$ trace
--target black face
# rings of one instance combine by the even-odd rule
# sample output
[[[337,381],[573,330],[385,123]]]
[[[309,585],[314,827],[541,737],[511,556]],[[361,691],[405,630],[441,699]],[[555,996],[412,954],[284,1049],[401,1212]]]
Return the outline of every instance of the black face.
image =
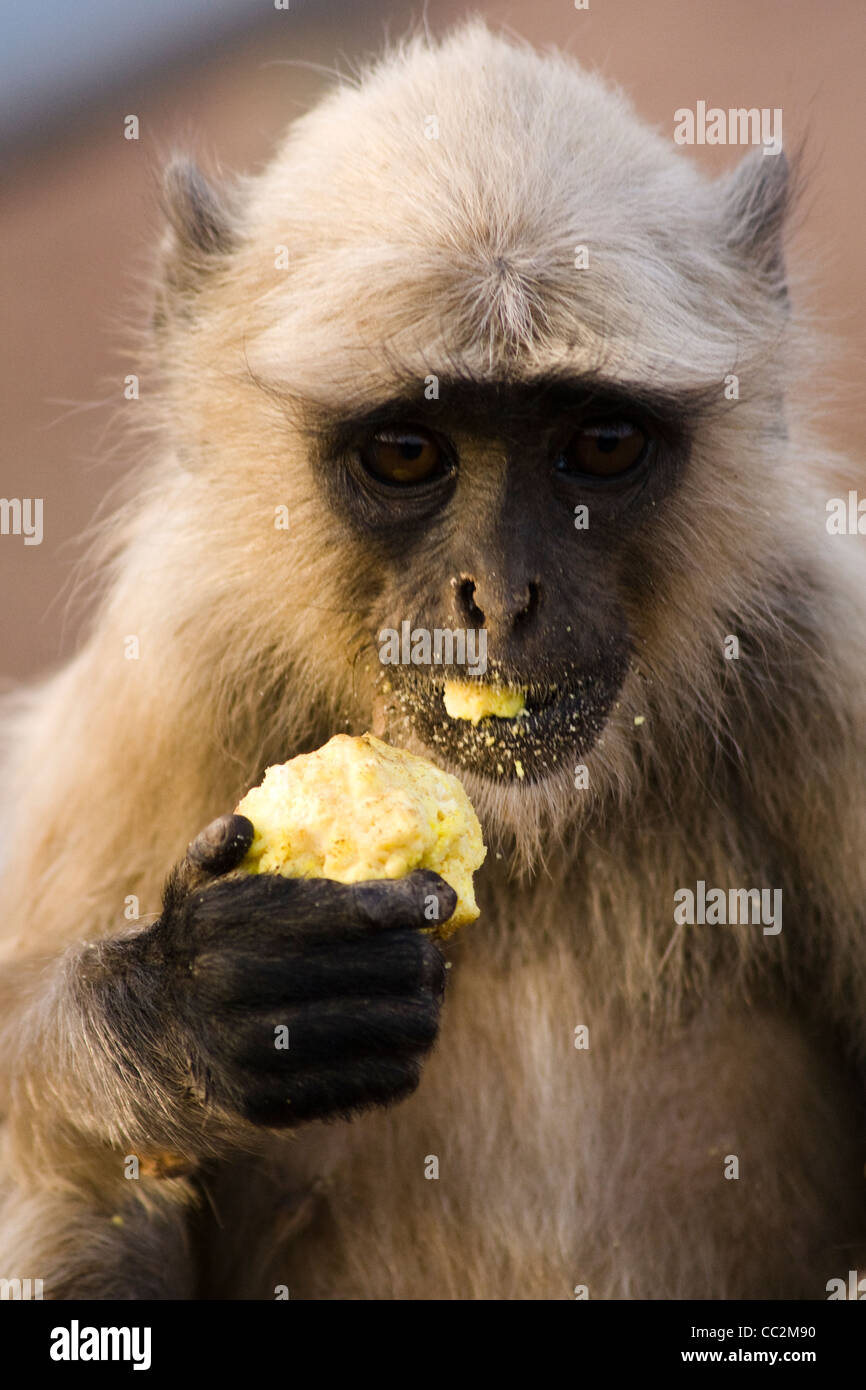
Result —
[[[625,678],[635,642],[628,616],[646,578],[637,559],[636,537],[658,517],[657,507],[674,487],[688,452],[682,414],[672,403],[592,383],[441,384],[435,402],[409,395],[331,428],[320,462],[329,502],[367,543],[369,561],[351,582],[353,608],[369,615],[369,632],[378,653],[384,629],[471,631],[486,642],[486,671],[473,673],[442,651],[439,664],[386,664],[377,671],[376,693],[396,742],[405,720],[438,762],[507,782],[535,783],[588,752],[602,732]],[[525,710],[511,718],[484,717],[476,724],[449,716],[442,696],[446,679],[518,687],[525,693]]]

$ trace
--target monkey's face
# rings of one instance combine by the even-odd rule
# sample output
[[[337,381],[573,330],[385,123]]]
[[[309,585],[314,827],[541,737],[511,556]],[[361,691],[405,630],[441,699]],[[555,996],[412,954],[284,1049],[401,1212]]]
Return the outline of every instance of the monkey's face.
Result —
[[[573,767],[601,738],[628,671],[634,638],[628,614],[645,578],[635,555],[637,539],[676,483],[688,449],[683,430],[662,403],[578,381],[550,379],[537,382],[439,383],[439,399],[395,399],[337,429],[323,449],[316,472],[328,504],[369,558],[353,577],[345,601],[364,616],[370,642],[355,689],[366,692],[376,727],[399,741],[410,734],[438,761],[496,782],[533,784]],[[475,722],[449,715],[443,695],[447,681],[520,690],[525,706],[515,717],[486,716]]]
[[[417,46],[356,89],[344,88],[296,124],[268,171],[222,200],[187,169],[168,179],[172,227],[158,317],[181,453],[200,476],[218,592],[232,584],[239,618],[222,685],[259,699],[263,745],[284,757],[289,735],[311,746],[339,728],[375,730],[461,774],[481,805],[516,826],[552,817],[561,826],[627,792],[649,768],[658,783],[705,746],[713,753],[731,671],[723,643],[757,608],[773,546],[774,499],[784,487],[785,292],[779,239],[788,193],[784,160],[756,155],[714,185],[667,140],[645,129],[617,95],[565,59],[552,61],[475,30],[440,47]],[[453,719],[442,696],[448,678],[523,691],[526,708],[512,718]],[[575,797],[575,766],[586,758],[588,794]],[[274,531],[274,507],[287,513],[286,529]]]

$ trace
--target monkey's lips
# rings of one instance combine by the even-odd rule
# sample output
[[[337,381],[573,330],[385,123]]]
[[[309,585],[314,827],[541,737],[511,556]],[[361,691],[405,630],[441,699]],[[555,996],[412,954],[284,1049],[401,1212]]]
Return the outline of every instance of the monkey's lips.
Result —
[[[574,762],[591,749],[604,727],[622,683],[624,669],[617,663],[555,685],[522,681],[517,678],[496,681],[525,690],[525,709],[512,718],[485,716],[475,723],[448,715],[444,705],[444,679],[432,679],[392,667],[388,675],[391,686],[384,709],[390,725],[406,718],[433,756],[501,783],[538,783],[566,768],[573,773]]]

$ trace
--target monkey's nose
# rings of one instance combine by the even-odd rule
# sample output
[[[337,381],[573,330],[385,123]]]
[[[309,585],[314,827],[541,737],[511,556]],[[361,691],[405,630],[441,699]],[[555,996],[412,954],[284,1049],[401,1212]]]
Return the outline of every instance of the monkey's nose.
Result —
[[[528,579],[515,585],[499,578],[494,572],[481,579],[465,574],[453,579],[455,609],[459,620],[467,627],[495,629],[503,635],[510,634],[522,626],[528,626],[534,618],[540,605],[541,591],[537,581]]]

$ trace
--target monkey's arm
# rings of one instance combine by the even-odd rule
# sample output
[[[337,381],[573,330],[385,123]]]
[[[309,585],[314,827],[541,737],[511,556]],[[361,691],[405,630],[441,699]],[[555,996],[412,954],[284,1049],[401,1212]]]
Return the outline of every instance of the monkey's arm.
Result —
[[[417,1086],[422,1059],[436,1037],[445,974],[440,951],[418,928],[428,925],[424,910],[427,894],[437,895],[443,919],[453,911],[457,895],[435,875],[423,872],[402,880],[351,885],[263,876],[218,879],[244,855],[253,828],[241,817],[223,817],[199,837],[167,880],[161,918],[146,930],[72,949],[33,973],[2,1033],[11,1141],[32,1176],[41,1169],[93,1170],[94,1154],[101,1150],[120,1176],[119,1155],[166,1149],[194,1158],[249,1141],[255,1126],[288,1126],[398,1100]]]

